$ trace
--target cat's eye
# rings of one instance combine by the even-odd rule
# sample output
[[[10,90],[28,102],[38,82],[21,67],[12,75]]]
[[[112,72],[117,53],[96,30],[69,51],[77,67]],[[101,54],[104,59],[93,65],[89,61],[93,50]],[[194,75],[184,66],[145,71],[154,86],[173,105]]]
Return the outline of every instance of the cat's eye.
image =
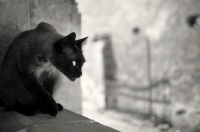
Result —
[[[76,66],[76,61],[72,61],[73,66]]]

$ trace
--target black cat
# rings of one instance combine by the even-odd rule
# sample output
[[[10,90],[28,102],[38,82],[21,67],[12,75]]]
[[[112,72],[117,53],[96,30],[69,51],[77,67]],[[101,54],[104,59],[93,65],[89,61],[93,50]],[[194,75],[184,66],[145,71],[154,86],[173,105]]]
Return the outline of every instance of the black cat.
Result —
[[[14,110],[25,115],[31,116],[35,114],[37,110],[41,109],[45,113],[47,113],[52,116],[56,116],[58,112],[63,109],[62,105],[56,103],[52,96],[54,89],[59,81],[59,75],[63,74],[68,77],[72,81],[74,81],[82,75],[82,67],[85,61],[84,57],[82,53],[82,44],[86,41],[87,37],[79,40],[75,40],[76,34],[71,32],[68,36],[63,36],[58,33],[57,32],[52,25],[42,22],[35,29],[23,32],[16,37],[11,44],[8,49],[3,59],[0,71],[0,106],[5,106],[5,110]]]

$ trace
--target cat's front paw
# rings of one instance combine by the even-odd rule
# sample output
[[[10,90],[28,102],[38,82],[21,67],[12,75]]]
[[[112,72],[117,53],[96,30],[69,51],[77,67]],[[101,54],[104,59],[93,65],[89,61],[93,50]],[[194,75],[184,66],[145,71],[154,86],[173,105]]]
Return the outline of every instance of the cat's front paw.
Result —
[[[56,102],[52,99],[53,100],[49,100],[47,103],[46,105],[45,103],[45,113],[49,114],[51,116],[56,116],[58,112],[58,110]]]
[[[58,111],[62,111],[63,110],[63,106],[61,104],[57,103]]]

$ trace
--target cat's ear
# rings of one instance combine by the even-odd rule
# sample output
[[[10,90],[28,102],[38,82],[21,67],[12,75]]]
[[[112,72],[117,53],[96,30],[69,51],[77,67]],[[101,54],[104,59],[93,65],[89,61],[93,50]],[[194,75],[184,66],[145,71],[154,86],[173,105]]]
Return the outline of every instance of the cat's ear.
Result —
[[[82,49],[82,46],[86,44],[87,42],[87,38],[89,37],[86,37],[75,41],[75,45],[80,49]]]
[[[68,48],[75,44],[75,42],[76,34],[73,32],[68,35],[59,40],[54,44],[54,48],[59,52],[62,52]]]
[[[64,43],[69,44],[74,44],[76,36],[76,33],[73,32],[63,38]]]
[[[74,32],[70,33],[67,37],[68,37],[68,41],[70,42],[74,42],[76,37],[76,33]]]
[[[73,32],[63,38],[62,40],[61,38],[61,43],[60,43],[62,50],[66,48],[67,47],[72,47],[70,46],[75,44],[76,33]]]

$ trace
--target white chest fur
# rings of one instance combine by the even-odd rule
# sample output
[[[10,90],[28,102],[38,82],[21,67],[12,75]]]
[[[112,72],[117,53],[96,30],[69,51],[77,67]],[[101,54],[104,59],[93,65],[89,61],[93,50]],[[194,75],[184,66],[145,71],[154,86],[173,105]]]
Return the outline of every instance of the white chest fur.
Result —
[[[49,76],[54,77],[56,78],[55,87],[54,85],[54,90],[59,89],[61,86],[62,88],[64,84],[62,80],[64,79],[62,78],[66,78],[63,73],[62,73],[54,66],[49,62],[45,62],[47,63],[44,63],[37,67],[33,69],[32,68],[32,73],[33,71],[36,78],[37,78],[40,83],[41,83],[43,79],[46,79],[41,77],[43,76],[40,76],[44,73],[42,72],[47,72]]]
[[[59,71],[57,70],[55,66],[54,66],[49,62],[45,62],[47,63],[44,63],[35,69],[35,76],[38,78],[40,78],[40,75],[44,72],[46,72],[50,75],[54,77],[57,77],[59,75]]]

